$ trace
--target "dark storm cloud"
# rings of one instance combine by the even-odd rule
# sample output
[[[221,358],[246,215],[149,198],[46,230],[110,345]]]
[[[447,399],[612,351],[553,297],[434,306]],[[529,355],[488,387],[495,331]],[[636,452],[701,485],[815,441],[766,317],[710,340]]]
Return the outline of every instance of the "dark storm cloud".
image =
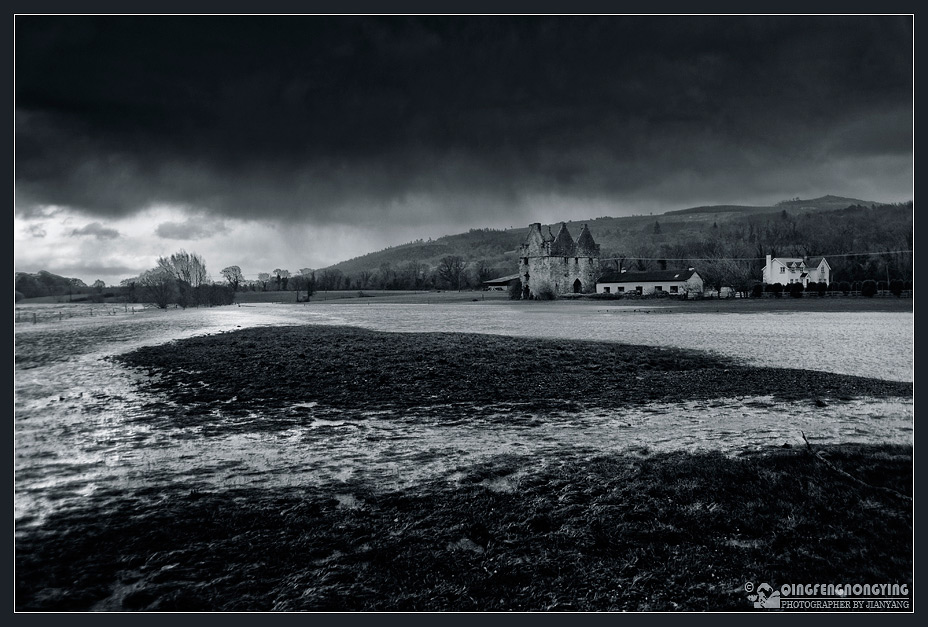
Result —
[[[687,186],[670,189],[667,182],[682,177],[760,181],[765,170],[829,168],[829,160],[853,155],[904,156],[911,153],[912,21],[907,17],[600,17],[596,18],[100,17],[16,17],[16,202],[21,213],[46,205],[76,206],[96,215],[122,215],[156,203],[177,203],[232,217],[284,219],[305,215],[322,222],[371,221],[417,199],[429,199],[431,212],[457,212],[468,197],[467,210],[489,215],[526,193],[639,196],[658,185],[685,201]]]
[[[92,236],[98,239],[115,239],[119,237],[119,232],[115,229],[104,227],[100,222],[92,222],[80,228],[72,230],[71,237]]]

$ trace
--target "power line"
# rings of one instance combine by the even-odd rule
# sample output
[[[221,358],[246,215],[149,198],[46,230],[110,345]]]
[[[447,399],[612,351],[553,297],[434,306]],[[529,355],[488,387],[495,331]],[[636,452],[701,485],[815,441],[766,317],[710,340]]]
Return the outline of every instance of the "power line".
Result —
[[[704,258],[695,257],[679,258],[669,258],[665,257],[649,258],[628,256],[610,258],[600,257],[600,260],[632,260],[655,261],[752,261],[765,260],[767,257],[735,258],[712,257]],[[912,250],[896,250],[892,251],[885,251],[862,253],[854,253],[813,255],[811,256],[828,258],[841,257],[871,256],[889,254],[912,253]]]

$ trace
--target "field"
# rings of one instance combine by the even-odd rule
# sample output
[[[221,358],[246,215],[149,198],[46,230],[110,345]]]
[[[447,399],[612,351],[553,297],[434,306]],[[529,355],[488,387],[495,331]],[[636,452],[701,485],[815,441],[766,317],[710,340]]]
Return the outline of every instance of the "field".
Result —
[[[317,489],[200,491],[183,485],[120,496],[118,506],[102,515],[91,508],[54,517],[41,533],[17,542],[16,606],[18,610],[279,611],[752,611],[745,583],[872,582],[912,583],[911,447],[826,447],[831,462],[875,484],[868,488],[830,469],[804,450],[785,450],[733,460],[717,454],[637,454],[578,460],[564,454],[541,473],[508,481],[520,466],[517,457],[466,470],[457,485],[429,481],[414,490],[383,492],[362,484]]]
[[[880,297],[873,298],[830,296],[825,298],[811,297],[797,299],[788,297],[755,299],[747,298],[684,300],[665,298],[600,298],[587,296],[582,298],[566,297],[558,303],[594,303],[606,306],[628,306],[657,307],[684,312],[715,312],[744,313],[770,311],[799,311],[822,312],[851,311],[885,311],[900,312],[913,310],[912,298]],[[349,290],[321,292],[314,294],[311,299],[312,303],[339,302],[362,302],[368,299],[380,303],[417,304],[436,304],[479,301],[497,302],[511,304],[518,301],[511,301],[505,291],[439,291]],[[257,303],[296,303],[295,292],[239,292],[235,301],[242,304]],[[524,302],[524,306],[532,306],[532,302]]]
[[[570,296],[556,302],[564,303],[596,303],[605,306],[638,306],[668,308],[676,311],[745,313],[768,311],[799,311],[822,312],[845,311],[886,311],[895,312],[912,311],[914,303],[911,297],[880,296],[873,298],[850,296],[809,297],[798,299],[788,297],[774,298],[741,298],[686,300],[644,297],[606,298],[591,296],[578,298]],[[446,291],[356,290],[334,290],[315,293],[308,302],[315,304],[326,303],[367,302],[409,304],[438,304],[480,301],[513,304],[506,292],[477,290]],[[123,298],[105,299],[105,303],[69,303],[67,296],[49,296],[21,300],[15,305],[23,321],[34,311],[40,312],[63,311],[66,318],[69,311],[74,315],[92,310],[108,314],[124,312],[133,308],[137,310],[152,306],[144,303],[125,303]],[[236,294],[235,302],[240,305],[262,303],[305,304],[305,293],[301,292],[298,301],[296,291],[279,291],[257,292],[243,291]],[[525,306],[532,306],[532,302],[524,302]]]
[[[734,301],[683,303],[664,310],[622,302],[510,303],[502,293],[452,292],[420,304],[399,301],[424,295],[389,296],[281,305],[254,303],[204,310],[151,311],[17,326],[17,366],[15,607],[21,611],[299,611],[304,610],[753,611],[745,583],[913,583],[911,381],[846,373],[905,373],[906,309],[885,315],[883,327],[870,323],[876,312],[825,311],[835,338],[858,333],[856,343],[823,355],[813,351],[796,354],[816,371],[784,367],[794,347],[775,342],[752,364],[739,344],[724,346],[729,354],[628,342],[684,326],[697,346],[717,345],[717,311],[684,307],[754,306]],[[769,315],[744,309],[723,321],[730,345],[768,325]],[[626,343],[577,338],[607,330]],[[787,324],[805,310],[776,312]],[[570,338],[548,334],[568,327]]]

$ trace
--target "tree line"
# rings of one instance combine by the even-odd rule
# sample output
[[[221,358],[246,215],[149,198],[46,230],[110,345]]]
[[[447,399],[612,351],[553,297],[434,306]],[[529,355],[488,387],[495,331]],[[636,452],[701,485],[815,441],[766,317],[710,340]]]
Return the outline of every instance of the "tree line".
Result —
[[[439,289],[457,290],[481,287],[483,282],[502,275],[513,273],[511,268],[500,268],[484,260],[468,261],[459,255],[446,255],[433,267],[417,260],[410,260],[400,264],[384,262],[374,270],[363,269],[352,273],[345,272],[337,268],[319,269],[303,268],[295,275],[284,269],[259,273],[257,281],[245,281],[237,265],[223,270],[224,277],[227,271],[237,279],[229,281],[234,288],[252,291],[289,291],[304,292],[307,298],[320,291],[357,290],[393,290],[416,291]]]

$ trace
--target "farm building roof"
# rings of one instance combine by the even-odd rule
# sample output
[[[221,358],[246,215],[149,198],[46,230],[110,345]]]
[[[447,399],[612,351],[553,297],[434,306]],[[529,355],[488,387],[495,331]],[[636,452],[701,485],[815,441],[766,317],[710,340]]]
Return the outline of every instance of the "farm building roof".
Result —
[[[483,282],[483,284],[488,285],[502,285],[514,280],[520,279],[520,274],[513,274],[488,280]]]
[[[667,282],[680,282],[688,280],[695,274],[697,274],[695,270],[687,269],[685,270],[676,270],[645,272],[627,272],[619,273],[613,272],[602,275],[597,282],[600,283],[637,283],[662,281]]]

